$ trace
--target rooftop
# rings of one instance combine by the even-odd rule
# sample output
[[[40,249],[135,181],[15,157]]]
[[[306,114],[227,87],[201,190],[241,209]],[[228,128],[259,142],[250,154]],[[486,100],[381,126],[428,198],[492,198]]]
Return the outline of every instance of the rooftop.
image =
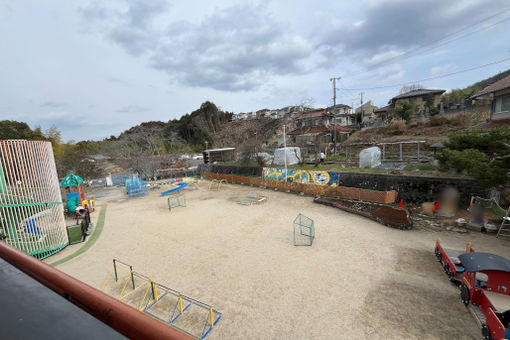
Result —
[[[374,113],[381,112],[386,112],[394,107],[392,105],[388,105],[383,107],[382,107],[374,110]]]
[[[344,104],[337,104],[334,106],[329,107],[329,109],[340,108],[351,108],[351,106]]]
[[[394,97],[390,100],[390,103],[396,100],[401,99],[415,97],[427,95],[432,94],[441,94],[445,92],[446,92],[446,90],[436,89],[415,89],[417,90],[412,90],[408,92],[401,94],[398,95]]]
[[[333,116],[327,112],[327,109],[318,109],[316,110],[310,111],[302,113],[294,119],[296,119],[296,120],[313,118],[317,117],[328,116]]]
[[[495,92],[505,89],[510,88],[510,75],[508,75],[508,76],[486,87],[471,97],[472,98],[478,97]]]

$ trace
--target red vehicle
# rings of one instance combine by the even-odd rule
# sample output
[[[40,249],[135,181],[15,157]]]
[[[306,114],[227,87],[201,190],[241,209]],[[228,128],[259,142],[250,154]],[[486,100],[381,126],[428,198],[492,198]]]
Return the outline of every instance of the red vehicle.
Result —
[[[449,278],[453,282],[460,283],[464,272],[464,268],[459,256],[463,254],[474,252],[474,248],[471,248],[471,243],[466,244],[466,250],[459,250],[449,249],[443,248],[440,242],[440,239],[437,239],[435,247],[435,254]]]
[[[488,340],[493,339],[499,340],[504,339],[510,339],[510,329],[508,329],[510,320],[510,260],[494,254],[479,252],[471,252],[459,255],[459,259],[465,269],[462,277],[462,281],[460,286],[461,298],[466,306],[473,307],[474,314],[479,320],[482,326],[482,332],[483,338]]]

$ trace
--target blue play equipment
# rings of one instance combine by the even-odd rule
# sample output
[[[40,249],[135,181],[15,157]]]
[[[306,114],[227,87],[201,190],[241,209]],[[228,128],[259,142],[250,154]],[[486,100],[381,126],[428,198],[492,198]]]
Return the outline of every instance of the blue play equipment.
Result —
[[[188,185],[187,183],[181,183],[180,185],[175,188],[162,192],[161,191],[161,196],[163,196],[171,193],[174,192],[178,191],[182,189]]]
[[[40,235],[41,235],[41,233],[36,223],[37,223],[37,217],[36,217],[28,219],[24,232],[29,233]]]
[[[129,197],[133,197],[140,196],[148,194],[148,192],[147,183],[138,177],[130,177],[132,178],[128,178],[125,182],[126,189]]]

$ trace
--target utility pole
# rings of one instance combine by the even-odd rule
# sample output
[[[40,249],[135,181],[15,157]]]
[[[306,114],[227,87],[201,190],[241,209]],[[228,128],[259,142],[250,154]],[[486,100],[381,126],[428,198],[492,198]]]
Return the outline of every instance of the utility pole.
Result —
[[[284,123],[283,127],[283,131],[284,145],[284,156],[285,174],[285,182],[287,182],[287,158],[286,141],[286,127]]]
[[[334,77],[329,80],[333,82],[333,109],[334,129],[334,156],[338,155],[337,154],[337,126],[335,110],[336,108],[336,80],[340,80],[342,78],[340,77]]]
[[[361,125],[363,122],[364,115],[363,112],[363,106],[362,108],[363,102],[363,94],[365,93],[361,92],[360,95],[360,110],[361,116],[360,127],[361,129]]]

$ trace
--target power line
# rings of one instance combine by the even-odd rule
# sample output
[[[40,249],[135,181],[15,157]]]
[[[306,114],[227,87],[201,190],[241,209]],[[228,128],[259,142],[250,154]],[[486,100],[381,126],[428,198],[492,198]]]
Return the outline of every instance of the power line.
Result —
[[[450,40],[446,40],[466,30],[479,25],[480,24],[502,14],[510,11],[510,6],[504,10],[482,19],[477,22],[447,35],[440,39],[426,43],[411,49],[403,53],[382,61],[370,66],[368,70],[362,71],[362,73],[358,73],[357,75],[366,73],[375,69],[380,66],[387,65],[399,60],[403,60],[408,59],[402,57],[408,56],[408,58],[413,56],[419,51],[426,47],[431,46],[423,51],[428,51],[460,39],[483,30],[493,27],[497,25],[506,21],[510,20],[510,18],[503,19],[489,26],[480,28],[476,30]],[[347,77],[357,73],[351,73],[346,76]],[[440,44],[436,46],[436,44]]]
[[[361,88],[341,88],[341,90],[352,91],[370,90],[379,89],[389,88],[407,85],[421,82],[444,78],[454,75],[471,71],[502,63],[508,61],[510,61],[510,57],[504,59],[485,64],[462,70],[445,74],[418,80],[401,83],[390,85],[386,85],[373,87]]]

